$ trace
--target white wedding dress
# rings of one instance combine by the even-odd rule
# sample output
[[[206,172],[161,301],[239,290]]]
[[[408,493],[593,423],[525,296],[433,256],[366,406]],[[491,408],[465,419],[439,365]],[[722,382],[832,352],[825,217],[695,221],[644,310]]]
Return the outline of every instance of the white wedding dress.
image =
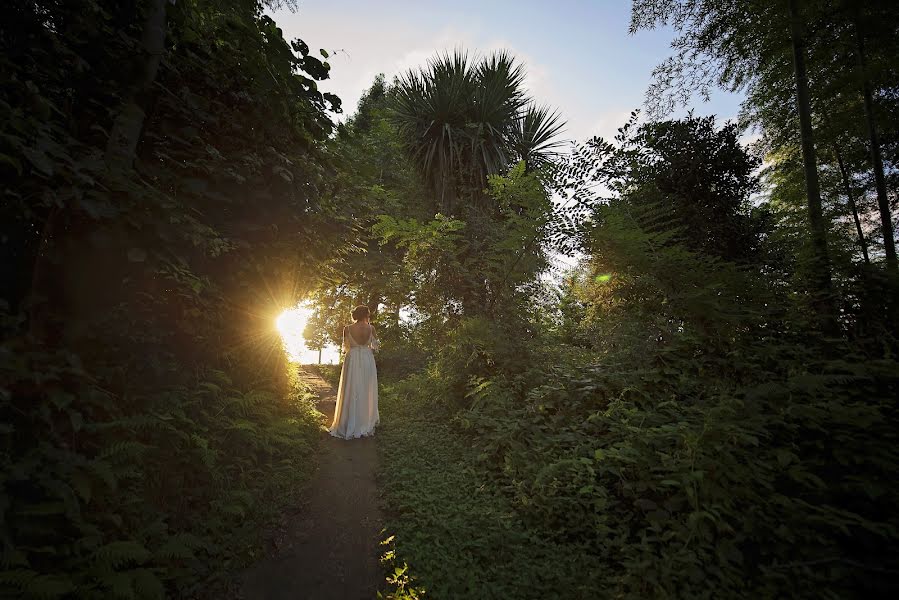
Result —
[[[349,327],[344,327],[343,338],[343,348],[345,355],[339,385],[334,418],[329,431],[332,436],[345,439],[350,439],[372,435],[379,422],[377,380],[377,374],[373,351],[378,348],[378,342],[373,329],[369,324],[368,339],[363,343],[358,343],[353,337]]]

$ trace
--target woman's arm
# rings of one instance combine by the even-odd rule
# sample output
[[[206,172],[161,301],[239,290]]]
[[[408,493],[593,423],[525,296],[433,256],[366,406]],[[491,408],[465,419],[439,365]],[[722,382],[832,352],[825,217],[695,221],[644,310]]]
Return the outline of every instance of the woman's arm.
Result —
[[[370,325],[371,329],[370,338],[370,345],[373,350],[379,350],[379,343],[374,326]]]

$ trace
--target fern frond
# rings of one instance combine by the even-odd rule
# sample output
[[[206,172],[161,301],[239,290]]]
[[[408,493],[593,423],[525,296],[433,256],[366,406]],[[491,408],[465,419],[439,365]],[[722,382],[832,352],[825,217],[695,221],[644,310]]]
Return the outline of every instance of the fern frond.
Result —
[[[118,480],[111,465],[105,461],[99,460],[93,460],[88,465],[88,469],[105,483],[108,489],[115,490],[118,484]]]
[[[137,569],[132,571],[133,585],[138,597],[142,600],[161,600],[165,598],[165,588],[163,583],[155,573],[148,569]]]
[[[113,597],[125,600],[135,600],[136,597],[134,592],[132,576],[127,572],[114,572],[106,575],[101,579],[101,585],[110,591]]]
[[[23,590],[25,595],[32,598],[49,600],[62,597],[74,591],[75,587],[73,583],[65,577],[53,575],[38,575],[28,581]]]
[[[20,589],[24,589],[30,581],[40,575],[37,572],[25,569],[19,569],[15,570],[0,571],[0,587],[14,587]]]
[[[111,569],[115,569],[123,565],[134,563],[140,564],[146,561],[151,557],[151,553],[140,543],[134,540],[125,540],[109,543],[99,548],[93,553],[92,560],[99,565]]]
[[[115,461],[124,461],[133,459],[139,457],[149,449],[149,446],[133,440],[124,441],[113,443],[105,447],[99,454],[99,458],[106,460],[111,459]]]

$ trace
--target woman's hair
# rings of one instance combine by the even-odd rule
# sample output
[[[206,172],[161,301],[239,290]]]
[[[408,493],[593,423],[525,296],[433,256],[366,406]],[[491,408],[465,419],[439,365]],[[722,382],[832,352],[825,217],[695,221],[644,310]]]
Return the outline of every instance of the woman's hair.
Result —
[[[362,320],[370,317],[370,311],[368,307],[364,305],[359,305],[354,308],[351,313],[352,319],[356,321]]]

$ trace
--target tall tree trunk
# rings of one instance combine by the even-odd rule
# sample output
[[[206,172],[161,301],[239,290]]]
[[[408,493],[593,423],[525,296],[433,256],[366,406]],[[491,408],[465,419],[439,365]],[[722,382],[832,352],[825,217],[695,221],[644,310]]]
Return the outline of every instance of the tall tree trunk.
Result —
[[[141,45],[144,55],[140,78],[134,83],[114,120],[106,148],[106,164],[115,171],[129,170],[133,164],[137,146],[144,124],[146,98],[156,77],[165,45],[166,31],[166,4],[169,0],[149,0],[142,34]]]
[[[851,188],[850,182],[838,146],[834,143],[834,149],[835,155],[842,179],[844,188],[855,224],[860,246],[863,254],[865,264],[870,264],[870,262],[867,245],[861,225],[856,203]]]
[[[321,364],[322,358],[322,347],[319,347],[318,350],[318,364]]]
[[[813,255],[811,274],[814,284],[815,303],[819,319],[825,331],[832,333],[837,331],[827,239],[827,227],[823,213],[812,128],[808,81],[805,62],[805,47],[804,28],[799,13],[797,0],[788,0],[790,32],[793,56],[797,106],[800,119],[801,144],[807,191],[807,198]]]
[[[373,321],[376,318],[379,312],[379,307],[382,302],[381,292],[377,290],[372,290],[369,294],[366,303],[370,311],[370,316]]]
[[[884,171],[870,79],[867,73],[863,34],[861,27],[861,3],[856,2],[854,25],[856,45],[856,60],[863,93],[863,104],[868,130],[871,161],[874,172],[876,193],[881,220],[887,266],[890,271],[895,271],[898,264],[890,209],[886,189]]]

